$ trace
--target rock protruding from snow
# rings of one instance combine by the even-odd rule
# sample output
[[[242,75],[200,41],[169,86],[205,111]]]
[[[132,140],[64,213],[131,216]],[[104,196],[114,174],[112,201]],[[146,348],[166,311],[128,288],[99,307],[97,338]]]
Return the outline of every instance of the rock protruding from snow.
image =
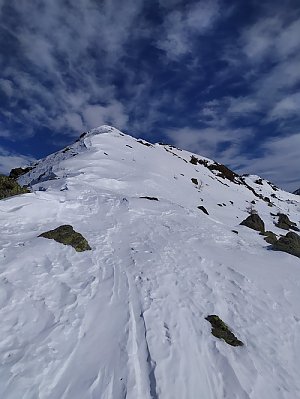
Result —
[[[208,315],[205,319],[211,323],[212,327],[212,331],[211,331],[214,336],[220,339],[222,339],[228,344],[232,346],[242,346],[244,345],[242,341],[238,340],[235,335],[231,332],[228,326],[221,320],[219,316],[215,315]]]
[[[27,193],[29,192],[27,188],[25,187],[20,186],[13,178],[7,176],[1,175],[0,176],[0,200],[6,198],[21,194]]]
[[[296,223],[291,221],[287,215],[282,213],[279,213],[278,216],[278,221],[276,224],[277,227],[282,229],[287,230],[291,229],[296,231],[300,231],[299,230],[296,226],[298,225]]]
[[[56,241],[65,245],[69,245],[73,247],[77,252],[82,252],[88,250],[92,250],[88,243],[86,239],[79,233],[75,231],[72,226],[68,225],[63,225],[53,230],[48,231],[38,236],[43,237],[48,239],[52,239]]]
[[[273,248],[280,251],[286,252],[292,255],[296,256],[300,258],[300,236],[297,234],[293,232],[288,232],[285,237],[280,237],[280,239],[274,243]]]
[[[262,220],[258,214],[252,213],[254,214],[249,215],[246,219],[241,222],[240,225],[243,225],[248,227],[257,231],[264,232],[265,228],[263,220]]]

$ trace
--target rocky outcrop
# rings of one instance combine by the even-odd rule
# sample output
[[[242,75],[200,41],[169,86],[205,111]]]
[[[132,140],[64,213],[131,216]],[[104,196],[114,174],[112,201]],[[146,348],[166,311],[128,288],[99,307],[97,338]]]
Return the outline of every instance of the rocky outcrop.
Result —
[[[211,334],[220,339],[222,339],[228,344],[232,346],[242,346],[244,345],[242,341],[238,340],[235,335],[231,332],[228,326],[216,315],[208,315],[205,319],[210,322],[212,326],[212,329]]]
[[[0,200],[6,198],[21,194],[27,193],[30,191],[25,187],[23,187],[18,184],[15,180],[7,176],[1,175],[0,176]]]
[[[53,230],[48,231],[39,235],[39,237],[47,238],[48,239],[52,239],[62,244],[71,246],[78,252],[82,252],[88,250],[92,250],[88,243],[86,239],[79,233],[75,231],[71,225],[63,225]]]
[[[17,179],[21,176],[27,173],[34,168],[32,167],[28,167],[24,168],[18,167],[20,168],[15,168],[10,171],[9,177],[13,179]]]
[[[258,214],[252,213],[254,214],[249,215],[246,219],[241,222],[240,225],[242,225],[247,226],[247,227],[257,231],[264,232],[265,230],[264,222],[263,221]]]
[[[289,253],[290,254],[300,258],[300,236],[294,232],[288,232],[285,237],[280,237],[273,245],[273,249]]]

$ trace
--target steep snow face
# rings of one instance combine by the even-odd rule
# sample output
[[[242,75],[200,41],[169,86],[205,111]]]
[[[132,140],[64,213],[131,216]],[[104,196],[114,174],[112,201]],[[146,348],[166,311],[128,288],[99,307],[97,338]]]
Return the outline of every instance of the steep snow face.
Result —
[[[0,398],[39,398],[164,399],[204,397],[209,399],[250,398],[294,399],[300,397],[299,369],[300,365],[300,260],[292,255],[273,251],[258,233],[239,224],[253,207],[265,221],[266,229],[278,234],[287,233],[274,225],[277,212],[286,213],[300,228],[300,206],[299,197],[281,190],[257,176],[234,176],[209,159],[167,145],[153,144],[127,136],[113,128],[104,126],[84,134],[76,143],[38,162],[30,172],[19,179],[20,183],[31,185],[33,193],[0,201],[0,313]],[[37,236],[64,224],[71,225],[87,239],[92,250],[78,254],[73,248]],[[204,318],[210,314],[219,315],[245,345],[234,349],[211,334],[211,326]],[[208,216],[197,207],[204,206]]]

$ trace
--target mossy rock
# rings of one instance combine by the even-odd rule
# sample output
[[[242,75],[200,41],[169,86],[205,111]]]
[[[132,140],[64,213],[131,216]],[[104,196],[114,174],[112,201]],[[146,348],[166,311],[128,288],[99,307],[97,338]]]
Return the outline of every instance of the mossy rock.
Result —
[[[266,242],[273,245],[274,244],[277,242],[277,238],[276,234],[271,231],[267,231],[265,232],[259,233],[265,236],[264,239]]]
[[[30,192],[26,187],[23,187],[18,184],[14,179],[7,176],[1,175],[0,176],[0,199],[8,198],[13,196]]]
[[[211,334],[220,339],[222,339],[228,344],[232,346],[242,346],[244,345],[242,341],[238,340],[235,335],[231,332],[228,326],[216,315],[208,315],[205,319],[210,322],[212,326],[212,329]]]
[[[92,250],[88,243],[86,239],[79,233],[75,231],[71,225],[63,225],[53,230],[48,231],[39,235],[39,237],[43,237],[48,239],[52,239],[56,241],[65,245],[69,245],[73,247],[77,252],[82,252],[88,250]]]
[[[240,223],[240,225],[244,225],[248,227],[257,231],[264,232],[265,230],[264,222],[263,221],[258,214],[251,214],[244,220]]]
[[[300,258],[300,236],[294,232],[288,232],[285,237],[280,237],[273,245],[273,249],[289,253],[290,254]]]
[[[274,224],[279,228],[286,230],[292,229],[293,230],[298,231],[300,230],[296,227],[296,223],[291,221],[288,216],[282,213],[280,213],[276,216],[278,216],[278,222]]]

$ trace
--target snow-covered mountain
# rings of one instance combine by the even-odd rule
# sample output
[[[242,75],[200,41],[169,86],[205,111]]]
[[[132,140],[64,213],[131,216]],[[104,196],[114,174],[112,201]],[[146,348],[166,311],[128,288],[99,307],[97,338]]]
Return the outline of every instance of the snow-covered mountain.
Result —
[[[300,195],[300,188],[298,189],[297,190],[293,192],[293,194],[298,195]]]
[[[300,399],[300,259],[287,253],[273,250],[260,233],[239,224],[251,213],[258,212],[266,227],[279,237],[287,232],[275,225],[279,214],[285,214],[300,227],[300,201],[298,196],[285,192],[257,176],[239,176],[215,162],[169,145],[151,144],[124,134],[111,127],[103,126],[85,134],[74,144],[36,163],[29,172],[19,177],[19,184],[31,186],[32,192],[0,201],[1,230],[0,243],[0,316],[0,397],[7,399],[86,399],[192,399],[196,398],[217,399],[229,398],[248,399]],[[87,240],[90,249],[79,253],[70,246],[38,236],[62,225],[70,225]],[[218,315],[244,345],[234,347],[212,335],[207,315]]]

